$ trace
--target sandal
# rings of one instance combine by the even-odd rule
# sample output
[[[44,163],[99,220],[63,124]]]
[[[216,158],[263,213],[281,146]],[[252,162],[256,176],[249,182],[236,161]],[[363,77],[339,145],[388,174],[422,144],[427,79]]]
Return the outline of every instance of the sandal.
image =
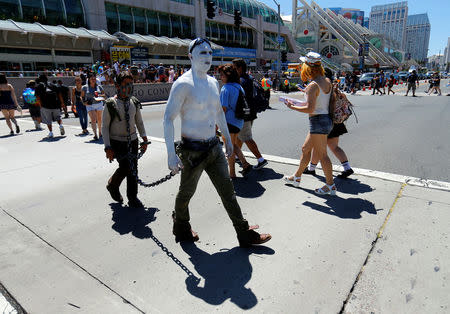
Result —
[[[336,191],[337,191],[335,184],[329,185],[326,184],[326,185],[321,188],[317,189],[315,189],[315,193],[319,195],[336,195]]]
[[[301,182],[301,177],[297,177],[294,175],[290,176],[284,176],[283,179],[286,184],[291,185],[295,187],[299,187],[299,186]]]

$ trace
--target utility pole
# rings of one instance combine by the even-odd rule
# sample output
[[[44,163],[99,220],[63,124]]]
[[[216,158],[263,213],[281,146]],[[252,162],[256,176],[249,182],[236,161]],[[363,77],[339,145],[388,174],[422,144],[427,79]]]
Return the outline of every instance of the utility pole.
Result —
[[[280,34],[281,30],[280,31],[281,25],[280,4],[275,0],[273,0],[277,6],[278,10],[278,36],[277,40],[278,44],[278,48],[277,67],[278,77],[281,82],[281,44],[280,40],[281,36]]]

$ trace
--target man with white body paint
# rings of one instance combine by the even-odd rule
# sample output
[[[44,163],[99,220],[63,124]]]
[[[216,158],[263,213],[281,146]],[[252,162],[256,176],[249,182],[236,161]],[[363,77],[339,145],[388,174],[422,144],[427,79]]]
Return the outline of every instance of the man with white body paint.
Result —
[[[229,175],[227,161],[217,138],[215,126],[218,125],[226,140],[226,151],[229,156],[234,152],[224,113],[220,103],[219,92],[219,85],[217,80],[206,74],[212,63],[212,51],[209,40],[198,38],[189,44],[189,57],[191,61],[192,68],[181,76],[172,86],[164,117],[164,130],[168,156],[168,168],[176,174],[181,168],[181,176],[180,185],[175,204],[173,233],[176,237],[176,241],[197,241],[200,237],[191,229],[188,204],[194,194],[201,175],[204,169],[213,183],[235,228],[240,246],[247,247],[252,245],[265,243],[271,239],[271,234],[260,234],[253,230],[259,226],[250,226],[243,216],[237,200],[233,185]],[[174,120],[179,114],[181,119],[181,134],[182,140],[176,152],[174,145]]]

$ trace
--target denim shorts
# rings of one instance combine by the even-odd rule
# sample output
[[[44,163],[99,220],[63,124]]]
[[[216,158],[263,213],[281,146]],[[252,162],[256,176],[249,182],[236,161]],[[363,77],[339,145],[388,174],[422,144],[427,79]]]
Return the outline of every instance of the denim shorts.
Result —
[[[100,102],[96,103],[91,104],[93,105],[88,105],[86,106],[87,112],[94,111],[102,111],[103,109],[103,102]]]
[[[309,118],[310,130],[310,134],[324,134],[326,135],[330,133],[333,127],[333,123],[329,115],[327,114],[317,114],[319,115],[311,116]]]

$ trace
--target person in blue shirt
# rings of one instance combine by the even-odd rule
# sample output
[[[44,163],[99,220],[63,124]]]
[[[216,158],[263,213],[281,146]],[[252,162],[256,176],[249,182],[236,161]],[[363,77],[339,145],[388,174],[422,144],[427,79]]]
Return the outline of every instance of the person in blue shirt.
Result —
[[[242,174],[246,174],[253,168],[246,160],[238,144],[238,135],[244,124],[244,120],[235,118],[235,111],[240,91],[245,95],[244,91],[240,84],[240,79],[237,71],[232,64],[226,64],[219,67],[220,78],[224,84],[220,93],[220,99],[222,107],[224,111],[231,139],[233,146],[234,152],[231,156],[227,156],[228,160],[230,175],[231,178],[236,178],[235,167],[235,159],[237,155],[243,166]]]

